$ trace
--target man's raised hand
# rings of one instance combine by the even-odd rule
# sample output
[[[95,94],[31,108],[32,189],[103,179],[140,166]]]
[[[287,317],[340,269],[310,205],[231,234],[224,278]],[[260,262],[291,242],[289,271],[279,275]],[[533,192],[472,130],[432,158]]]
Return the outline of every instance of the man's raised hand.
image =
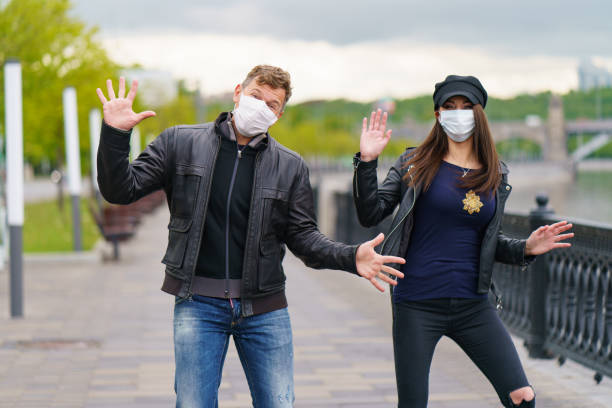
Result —
[[[392,256],[384,256],[377,253],[374,248],[383,242],[384,238],[384,234],[380,233],[377,237],[360,245],[356,254],[356,262],[358,274],[368,280],[380,291],[384,293],[384,288],[378,280],[378,279],[392,285],[397,285],[396,280],[392,279],[389,275],[395,276],[399,278],[404,278],[403,273],[389,266],[385,265],[386,263],[401,264],[406,263],[403,258]]]
[[[140,113],[135,113],[132,108],[133,103],[137,92],[138,82],[134,80],[127,96],[125,96],[126,87],[124,77],[120,77],[119,82],[118,94],[116,96],[113,88],[112,79],[106,81],[109,99],[107,100],[102,90],[98,87],[96,90],[98,96],[103,105],[103,113],[105,123],[113,127],[126,131],[131,129],[143,120],[156,115],[154,111],[144,111]]]
[[[370,161],[375,159],[380,155],[390,139],[392,130],[386,130],[386,124],[388,115],[387,112],[382,113],[381,108],[376,111],[372,111],[369,124],[366,117],[363,118],[362,129],[360,140],[360,147],[361,159],[364,161]]]

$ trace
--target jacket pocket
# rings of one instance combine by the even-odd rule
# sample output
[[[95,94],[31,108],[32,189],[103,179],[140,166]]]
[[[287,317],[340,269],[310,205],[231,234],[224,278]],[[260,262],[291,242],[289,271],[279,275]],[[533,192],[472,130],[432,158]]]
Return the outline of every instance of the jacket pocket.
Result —
[[[168,227],[169,231],[167,251],[162,261],[166,265],[177,268],[181,268],[184,260],[188,238],[189,230],[192,224],[192,219],[173,216],[172,215]]]
[[[286,279],[281,263],[284,253],[284,246],[279,243],[276,239],[269,239],[260,241],[260,256],[258,264],[258,289],[262,291],[267,291],[273,289],[282,287]]]
[[[289,193],[286,191],[267,188],[263,188],[261,192],[261,196],[263,199],[263,210],[261,227],[262,235],[262,240],[272,239],[274,236],[279,237],[283,237],[288,220],[289,204]]]
[[[200,185],[201,178],[204,173],[204,167],[184,164],[177,164],[175,168],[175,173],[173,177],[172,194],[170,208],[172,216],[187,218],[191,218],[193,215]]]

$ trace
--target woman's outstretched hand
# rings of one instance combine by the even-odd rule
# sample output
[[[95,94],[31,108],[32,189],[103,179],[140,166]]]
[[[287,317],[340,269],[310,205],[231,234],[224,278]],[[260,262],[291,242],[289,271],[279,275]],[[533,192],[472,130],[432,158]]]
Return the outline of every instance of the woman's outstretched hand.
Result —
[[[107,100],[101,89],[97,87],[96,92],[103,105],[103,109],[104,121],[109,125],[118,129],[125,130],[130,130],[140,122],[145,119],[156,115],[154,111],[145,111],[137,114],[133,111],[132,106],[136,95],[138,84],[136,80],[133,81],[129,93],[125,96],[126,87],[124,77],[120,77],[119,83],[118,93],[116,97],[113,87],[111,79],[106,80],[109,100]]]
[[[388,115],[387,112],[382,113],[380,108],[376,112],[372,111],[369,125],[366,117],[363,118],[362,131],[360,139],[360,144],[361,160],[366,161],[370,161],[376,159],[382,152],[389,141],[391,136],[392,130],[386,130],[386,124]]]
[[[538,255],[543,254],[555,248],[561,248],[570,247],[572,244],[565,242],[559,242],[574,237],[574,233],[561,234],[564,232],[572,228],[572,224],[570,224],[566,221],[561,221],[550,225],[545,225],[540,227],[531,233],[526,243],[525,254],[528,255]]]
[[[399,278],[404,278],[403,273],[384,264],[386,263],[405,264],[405,259],[393,256],[384,256],[377,253],[374,248],[383,242],[384,238],[384,234],[380,233],[377,237],[360,245],[356,254],[356,261],[358,274],[364,278],[369,280],[376,288],[382,292],[385,290],[378,279],[392,285],[397,285],[396,280],[392,279],[389,275],[395,276]]]

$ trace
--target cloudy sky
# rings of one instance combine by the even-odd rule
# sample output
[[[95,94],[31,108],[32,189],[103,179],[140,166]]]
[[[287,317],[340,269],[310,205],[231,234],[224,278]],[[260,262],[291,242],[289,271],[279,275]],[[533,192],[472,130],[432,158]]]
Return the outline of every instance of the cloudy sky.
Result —
[[[584,59],[592,58],[596,64],[612,69],[612,2],[608,0],[585,0],[581,2],[562,0],[516,0],[509,2],[490,0],[436,1],[284,0],[185,0],[163,1],[139,0],[107,0],[100,2],[73,0],[75,15],[101,28],[100,36],[112,57],[124,63],[139,63],[147,68],[171,72],[177,78],[187,79],[192,86],[198,83],[205,93],[214,94],[228,91],[241,81],[252,66],[263,62],[280,66],[292,73],[295,101],[340,97],[366,101],[385,96],[403,97],[432,92],[434,83],[451,73],[477,75],[492,95],[504,96],[550,89],[563,93],[577,87],[577,65]]]

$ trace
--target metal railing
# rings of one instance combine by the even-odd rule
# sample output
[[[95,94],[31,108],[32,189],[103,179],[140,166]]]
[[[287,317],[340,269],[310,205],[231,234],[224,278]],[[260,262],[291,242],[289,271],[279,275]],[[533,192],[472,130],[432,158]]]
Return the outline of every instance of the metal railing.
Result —
[[[503,295],[501,318],[513,333],[524,339],[530,356],[538,358],[558,357],[560,364],[569,358],[595,371],[595,380],[599,383],[604,375],[612,378],[612,227],[581,221],[572,223],[575,236],[571,241],[572,247],[552,251],[539,257],[525,271],[518,267],[495,263],[494,282]],[[526,238],[531,231],[542,225],[554,223],[559,220],[547,206],[548,199],[544,196],[537,196],[538,207],[528,215],[506,214],[503,223],[504,235]]]

